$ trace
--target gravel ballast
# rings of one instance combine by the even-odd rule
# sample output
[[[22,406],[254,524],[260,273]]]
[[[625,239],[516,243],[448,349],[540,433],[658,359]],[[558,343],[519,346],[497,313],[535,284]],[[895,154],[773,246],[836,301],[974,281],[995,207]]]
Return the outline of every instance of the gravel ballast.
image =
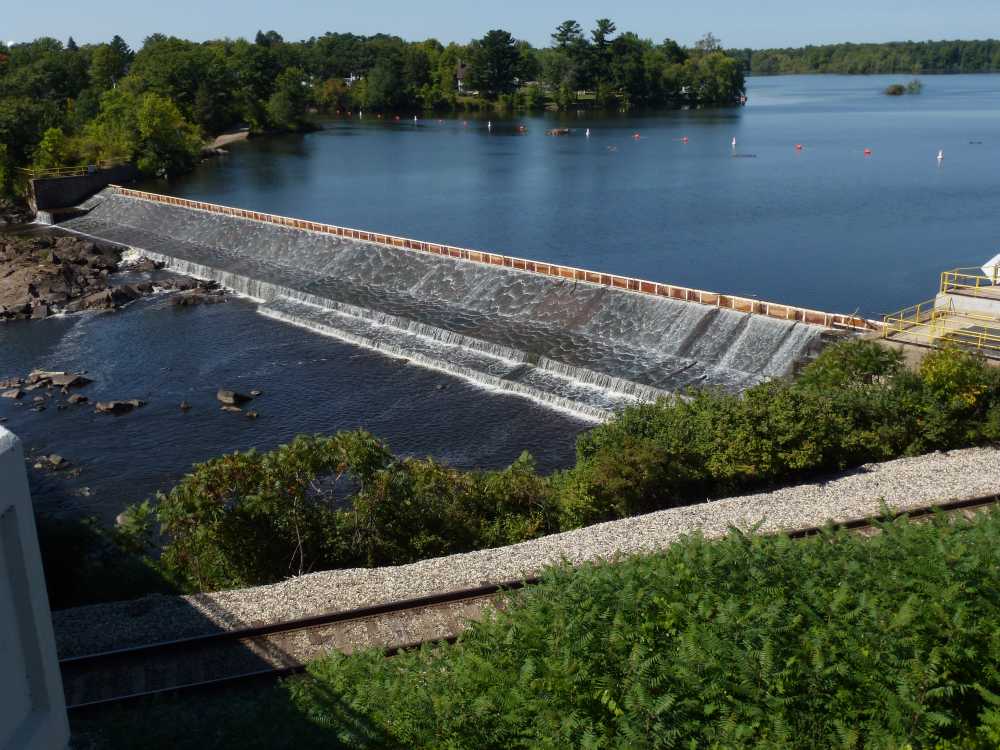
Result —
[[[196,635],[224,629],[300,617],[526,577],[563,560],[573,564],[657,551],[683,536],[698,532],[709,538],[723,537],[731,526],[746,530],[759,525],[760,533],[797,530],[876,516],[884,504],[897,511],[908,511],[943,503],[1000,494],[1000,449],[975,448],[867,465],[857,470],[822,481],[668,510],[553,535],[511,546],[449,556],[401,566],[319,572],[267,586],[188,596],[150,596],[135,600],[55,611],[53,615],[58,651],[62,657]]]

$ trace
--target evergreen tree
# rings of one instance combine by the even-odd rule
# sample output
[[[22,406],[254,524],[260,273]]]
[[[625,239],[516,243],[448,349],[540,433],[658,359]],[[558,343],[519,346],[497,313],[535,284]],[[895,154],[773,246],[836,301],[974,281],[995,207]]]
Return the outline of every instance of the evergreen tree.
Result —
[[[511,93],[514,89],[521,56],[516,41],[509,32],[502,30],[492,30],[471,45],[468,76],[471,85],[484,93],[489,99],[501,94]]]

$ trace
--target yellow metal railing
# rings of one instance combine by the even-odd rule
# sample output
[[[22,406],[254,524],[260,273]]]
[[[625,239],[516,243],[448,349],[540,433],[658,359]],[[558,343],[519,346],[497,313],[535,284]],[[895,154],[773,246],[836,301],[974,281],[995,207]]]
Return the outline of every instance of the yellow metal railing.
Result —
[[[941,296],[951,293],[980,297],[992,297],[1000,301],[1000,279],[996,271],[993,277],[983,274],[980,268],[959,268],[941,273],[940,295],[936,298],[884,316],[883,338],[891,338],[897,336],[918,343],[935,346],[951,344],[973,349],[992,356],[1000,356],[1000,316],[979,312],[955,310],[953,299]]]
[[[78,165],[65,167],[58,167],[42,169],[22,168],[18,170],[30,179],[58,177],[81,176],[97,170],[109,168],[127,163],[129,159],[121,158],[114,159],[100,160],[93,164]]]
[[[941,273],[941,282],[940,289],[941,293],[957,292],[974,296],[985,296],[985,289],[992,289],[991,297],[999,292],[992,288],[996,285],[998,280],[996,271],[992,278],[983,274],[980,268],[961,268]]]
[[[945,304],[931,300],[884,317],[883,337],[905,336],[913,342],[933,346],[939,346],[948,344],[974,349],[990,356],[1000,356],[1000,320],[989,315],[956,311],[950,302]]]

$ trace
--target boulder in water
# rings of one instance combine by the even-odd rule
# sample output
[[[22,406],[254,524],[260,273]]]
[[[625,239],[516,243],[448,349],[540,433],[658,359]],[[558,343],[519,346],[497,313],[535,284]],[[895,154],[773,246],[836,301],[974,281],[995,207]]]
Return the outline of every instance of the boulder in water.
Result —
[[[93,381],[78,373],[55,373],[49,380],[53,386],[68,388],[81,387],[88,384]]]
[[[120,400],[104,402],[98,402],[95,406],[95,413],[104,413],[118,415],[128,413],[134,409],[145,405],[145,402],[136,399],[130,400]]]
[[[252,397],[233,390],[223,389],[218,389],[216,396],[217,400],[225,405],[236,406],[251,401]]]

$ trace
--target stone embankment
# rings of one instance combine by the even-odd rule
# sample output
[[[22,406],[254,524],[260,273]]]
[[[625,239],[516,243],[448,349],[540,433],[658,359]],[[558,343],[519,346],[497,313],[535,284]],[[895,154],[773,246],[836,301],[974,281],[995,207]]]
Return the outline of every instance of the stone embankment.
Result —
[[[532,576],[547,566],[565,561],[573,564],[657,552],[683,536],[700,533],[709,538],[723,537],[733,527],[769,533],[798,530],[877,516],[885,506],[897,511],[915,510],[947,502],[1000,495],[1000,449],[976,448],[869,465],[837,477],[773,491],[673,509],[559,534],[512,546],[444,557],[396,567],[340,570],[309,574],[269,586],[190,596],[151,596],[134,601],[88,606],[53,613],[60,655],[66,656],[183,637],[233,627],[285,620],[319,613],[349,609]]]

